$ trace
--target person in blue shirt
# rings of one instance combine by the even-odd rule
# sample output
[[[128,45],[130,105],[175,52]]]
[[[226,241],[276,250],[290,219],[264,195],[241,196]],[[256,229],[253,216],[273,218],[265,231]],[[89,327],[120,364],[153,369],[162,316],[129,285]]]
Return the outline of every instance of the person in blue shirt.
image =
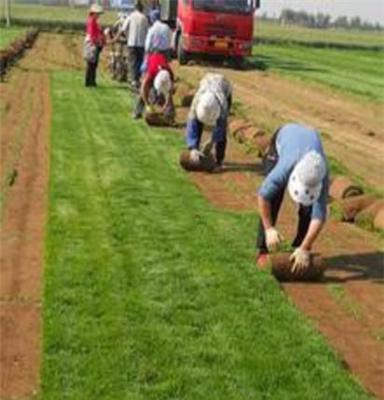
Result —
[[[295,249],[291,256],[292,266],[292,272],[308,269],[310,262],[310,254],[312,246],[322,229],[326,219],[326,211],[328,192],[328,175],[327,162],[319,134],[314,129],[295,123],[290,123],[283,126],[274,134],[268,151],[264,159],[264,167],[267,175],[258,192],[258,204],[260,219],[257,241],[259,253],[258,264],[264,264],[267,260],[266,256],[268,252],[276,249],[282,239],[275,226],[286,188],[294,202],[298,205],[298,226],[296,236],[292,244]]]
[[[160,52],[164,54],[169,58],[171,51],[171,44],[172,32],[169,26],[165,23],[160,20],[160,10],[156,8],[151,10],[149,15],[151,24],[152,26],[149,28],[145,43],[145,50],[146,54]]]

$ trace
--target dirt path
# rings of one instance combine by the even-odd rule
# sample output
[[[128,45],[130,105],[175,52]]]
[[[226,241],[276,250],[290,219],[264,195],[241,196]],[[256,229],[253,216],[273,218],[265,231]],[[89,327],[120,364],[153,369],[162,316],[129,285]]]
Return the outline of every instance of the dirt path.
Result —
[[[359,101],[345,95],[338,94],[317,85],[313,85],[295,80],[285,79],[276,74],[257,71],[235,71],[227,69],[218,70],[227,76],[233,82],[235,91],[235,98],[243,104],[244,112],[256,123],[261,127],[271,132],[281,124],[288,121],[296,121],[305,123],[313,126],[324,133],[325,146],[330,154],[344,165],[355,175],[362,178],[369,184],[378,188],[382,188],[383,180],[381,172],[383,168],[384,150],[384,106],[376,103]],[[179,70],[184,79],[195,83],[209,68],[195,67],[183,67]]]
[[[58,68],[76,68],[77,64],[73,62],[74,53],[71,49],[71,42],[65,36],[41,35],[34,47],[19,64],[11,72],[6,82],[0,85],[1,113],[0,121],[1,131],[1,150],[0,175],[2,203],[1,207],[0,302],[0,394],[1,400],[20,398],[34,394],[38,389],[40,362],[41,300],[41,282],[48,186],[49,158],[48,152],[51,109],[49,90],[49,71]]]

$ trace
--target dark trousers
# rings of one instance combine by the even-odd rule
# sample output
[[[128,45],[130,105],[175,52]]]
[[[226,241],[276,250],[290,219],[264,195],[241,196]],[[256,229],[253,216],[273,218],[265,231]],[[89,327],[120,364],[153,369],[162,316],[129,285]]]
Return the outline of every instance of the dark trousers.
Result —
[[[298,212],[298,224],[296,236],[291,245],[296,248],[300,246],[306,235],[311,221],[312,206],[307,207],[300,205]],[[263,159],[263,168],[265,176],[269,174],[278,162],[278,155],[276,149],[276,139],[279,131],[277,131],[273,136],[269,150]],[[272,225],[275,225],[283,200],[286,187],[283,187],[274,197],[271,201],[271,219]],[[260,254],[268,253],[265,236],[265,230],[261,218],[259,218],[257,239],[256,244]]]
[[[140,81],[141,72],[140,69],[144,59],[144,47],[128,47],[129,68],[130,80],[136,84]]]
[[[96,49],[95,60],[94,62],[87,62],[85,80],[85,86],[89,87],[92,86],[96,86],[96,76],[99,59],[101,51],[101,48],[97,47]]]
[[[219,118],[212,132],[212,140],[214,144],[216,160],[217,165],[222,165],[225,157],[227,142],[227,116]],[[187,125],[187,144],[189,149],[199,149],[202,135],[203,131],[203,124],[196,118],[188,120]]]

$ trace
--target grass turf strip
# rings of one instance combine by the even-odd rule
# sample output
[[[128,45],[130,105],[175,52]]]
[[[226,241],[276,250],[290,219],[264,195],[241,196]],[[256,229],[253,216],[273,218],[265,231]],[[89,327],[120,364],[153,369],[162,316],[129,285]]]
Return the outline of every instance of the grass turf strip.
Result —
[[[384,64],[384,52],[351,50],[321,49],[291,45],[282,46],[276,45],[258,45],[254,47],[252,60],[259,68],[278,72],[284,75],[318,83],[358,97],[362,99],[384,102],[384,82],[382,75]]]
[[[26,33],[26,29],[14,27],[6,27],[0,26],[0,50],[4,49],[12,42],[17,39],[22,39]]]
[[[50,203],[48,227],[44,298],[44,347],[42,374],[42,399],[111,399],[115,400],[206,399],[364,399],[368,397],[347,373],[323,340],[289,302],[269,275],[255,271],[253,259],[255,215],[224,212],[209,205],[177,165],[178,152],[183,140],[175,134],[150,130],[142,123],[133,122],[129,117],[130,101],[126,92],[108,84],[93,90],[83,88],[83,75],[76,73],[54,73],[53,78],[53,121],[51,151]]]

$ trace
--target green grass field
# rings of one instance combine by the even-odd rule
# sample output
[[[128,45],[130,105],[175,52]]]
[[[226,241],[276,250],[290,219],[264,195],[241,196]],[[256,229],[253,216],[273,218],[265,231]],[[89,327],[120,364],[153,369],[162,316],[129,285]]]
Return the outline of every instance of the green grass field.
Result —
[[[255,38],[260,39],[274,39],[288,42],[290,41],[306,43],[311,43],[315,42],[319,43],[340,44],[352,45],[368,47],[371,46],[384,46],[384,36],[383,32],[334,29],[314,29],[293,25],[282,25],[278,23],[257,19],[255,25]]]
[[[365,99],[384,102],[384,81],[383,77],[384,65],[384,52],[364,50],[360,51],[354,50],[322,49],[292,45],[260,45],[254,46],[254,56],[251,60],[257,67],[278,72],[284,75],[319,83]]]
[[[18,38],[23,36],[26,32],[26,29],[22,28],[14,27],[7,28],[2,26],[0,26],[0,49],[4,49],[5,48],[14,40]]]
[[[186,399],[190,400],[273,399],[369,399],[343,368],[323,339],[308,322],[290,303],[269,274],[255,271],[253,245],[256,216],[248,213],[231,213],[215,209],[205,200],[178,165],[178,155],[184,139],[172,132],[150,130],[142,123],[130,119],[131,101],[126,91],[105,81],[95,91],[83,88],[83,74],[58,72],[52,75],[53,117],[51,147],[50,203],[46,250],[42,383],[42,399],[90,399],[133,400]]]
[[[12,13],[12,17],[19,19],[35,20],[44,21],[44,20],[48,21],[81,22],[85,22],[87,15],[87,8],[77,7],[75,8],[55,6],[39,5],[13,4],[11,9]],[[118,14],[114,11],[106,11],[101,18],[101,23],[109,24],[114,22]],[[4,7],[0,7],[0,19],[4,19]]]

